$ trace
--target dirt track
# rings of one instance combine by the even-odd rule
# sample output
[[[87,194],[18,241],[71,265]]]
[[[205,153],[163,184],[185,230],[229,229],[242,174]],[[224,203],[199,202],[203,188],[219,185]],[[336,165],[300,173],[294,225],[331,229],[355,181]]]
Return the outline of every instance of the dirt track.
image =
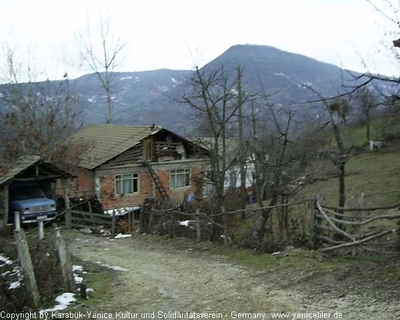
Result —
[[[112,293],[111,298],[101,304],[95,311],[120,312],[118,311],[137,313],[154,311],[157,319],[157,311],[200,312],[221,312],[225,319],[235,319],[234,311],[242,313],[260,312],[265,314],[268,319],[272,318],[271,312],[279,312],[300,313],[321,312],[327,313],[333,320],[335,314],[342,313],[342,319],[400,319],[400,305],[376,300],[359,294],[355,295],[349,294],[342,296],[324,289],[311,288],[315,283],[306,281],[307,275],[302,274],[285,276],[285,272],[277,274],[257,272],[248,268],[230,263],[221,257],[200,255],[189,251],[178,250],[153,238],[149,239],[145,236],[112,240],[78,233],[74,233],[70,239],[74,255],[82,259],[128,269],[128,271],[117,271],[117,281],[111,289]],[[323,314],[320,313],[317,319],[323,319]],[[294,280],[292,288],[288,279]],[[351,283],[343,283],[350,287]]]

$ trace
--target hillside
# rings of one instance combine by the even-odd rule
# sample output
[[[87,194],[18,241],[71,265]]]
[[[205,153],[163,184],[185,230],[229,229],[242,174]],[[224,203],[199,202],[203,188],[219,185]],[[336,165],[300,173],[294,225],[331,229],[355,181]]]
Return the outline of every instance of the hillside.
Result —
[[[370,151],[368,142],[366,138],[366,128],[364,124],[357,122],[346,125],[340,130],[344,145],[348,152],[349,157],[346,166],[345,187],[346,195],[346,207],[355,207],[359,205],[360,197],[363,192],[363,204],[365,207],[394,205],[393,204],[400,203],[400,193],[398,190],[398,177],[400,173],[400,163],[399,159],[400,151],[400,132],[399,119],[400,115],[397,113],[377,114],[374,115],[371,122],[371,139],[381,139],[385,141],[385,145],[379,150]],[[320,165],[322,169],[317,176],[317,181],[305,187],[298,196],[302,198],[309,198],[317,194],[323,196],[325,203],[335,206],[338,206],[339,192],[339,184],[337,174],[337,169],[329,159],[324,159]],[[332,142],[328,144],[328,148],[335,148],[334,137],[328,137]]]
[[[346,175],[345,179],[346,191],[346,207],[356,207],[360,199],[361,193],[364,193],[363,203],[365,207],[393,205],[392,204],[400,203],[400,193],[398,190],[398,178],[400,174],[400,163],[399,159],[400,143],[399,139],[387,143],[386,147],[376,152],[365,151],[361,153],[351,155],[346,165]],[[338,191],[339,185],[336,169],[328,159],[325,165],[324,175],[320,176],[318,181],[306,186],[298,196],[308,198],[317,194],[323,196],[326,204],[337,206],[339,197]]]
[[[306,105],[297,103],[315,98],[310,90],[304,88],[301,84],[308,84],[325,96],[333,96],[340,92],[344,79],[351,79],[352,75],[336,66],[318,61],[299,54],[286,52],[269,46],[249,45],[237,45],[230,48],[223,54],[207,64],[205,68],[212,69],[222,65],[232,69],[240,64],[243,70],[243,84],[245,91],[255,93],[264,91],[268,94],[272,94],[271,99],[279,106],[290,107],[304,113],[301,109],[310,108]],[[183,91],[187,90],[188,80],[193,72],[188,70],[174,70],[163,69],[151,71],[114,73],[112,82],[113,118],[115,124],[147,124],[156,123],[167,127],[184,134],[191,122],[190,114],[191,110],[186,106],[173,101],[170,97],[180,98]],[[105,93],[94,73],[70,81],[70,87],[79,92],[85,111],[82,119],[84,123],[105,123],[107,112]],[[51,81],[47,84],[56,86],[59,82]],[[0,87],[0,93],[8,88],[4,85]]]
[[[244,71],[243,83],[251,90],[256,92],[264,89],[268,92],[278,92],[274,98],[280,102],[291,105],[297,102],[301,99],[306,99],[314,97],[310,91],[302,87],[301,84],[306,84],[315,87],[317,91],[324,95],[329,96],[337,94],[344,80],[351,80],[352,76],[347,71],[343,70],[336,66],[318,61],[303,55],[283,51],[273,47],[268,46],[248,45],[237,45],[230,48],[224,53],[208,64],[207,67],[213,69],[221,65],[231,68],[241,65]],[[352,72],[355,76],[358,73]]]

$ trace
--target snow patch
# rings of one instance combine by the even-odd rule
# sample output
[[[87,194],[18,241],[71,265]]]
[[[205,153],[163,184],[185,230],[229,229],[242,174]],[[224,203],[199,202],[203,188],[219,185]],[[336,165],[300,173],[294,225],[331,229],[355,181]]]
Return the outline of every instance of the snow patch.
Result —
[[[41,316],[43,316],[45,313],[59,311],[66,309],[71,303],[76,301],[75,297],[74,299],[74,294],[72,293],[66,292],[68,293],[64,293],[57,297],[55,300],[58,304],[54,307],[50,309],[46,309],[42,310],[39,311]]]
[[[74,280],[75,284],[81,284],[83,281],[83,277],[78,276],[74,274]]]
[[[303,82],[297,86],[300,87],[301,87],[305,89],[309,89],[308,88],[313,86],[313,83],[308,81],[305,81]]]
[[[2,262],[5,264],[1,265],[0,266],[1,267],[5,265],[12,265],[13,263],[10,259],[5,257],[6,256],[0,255],[0,262]]]
[[[122,77],[118,80],[121,81],[128,80],[132,79],[132,76],[128,76],[126,77]]]
[[[9,284],[9,288],[7,289],[16,289],[21,287],[21,282],[19,281],[14,281],[16,282],[12,282]]]
[[[128,207],[118,208],[106,210],[105,209],[104,214],[111,215],[115,212],[115,215],[119,216],[122,215],[126,215],[126,214],[140,209],[142,207],[135,206],[133,207]]]
[[[117,271],[128,271],[130,270],[122,267],[116,266],[112,266],[107,264],[103,264],[101,261],[97,261],[96,263],[103,267],[104,267]]]
[[[89,233],[93,233],[94,232],[90,229],[88,228],[83,228],[79,230],[81,232],[91,234]]]
[[[72,271],[75,272],[83,272],[84,268],[81,266],[77,265],[73,265],[72,267]]]
[[[287,79],[291,78],[289,76],[282,72],[277,72],[279,73],[276,72],[272,73],[276,76],[280,76],[285,78]]]
[[[189,224],[197,221],[189,220],[185,220],[187,221],[181,221],[178,223],[182,226],[188,227],[191,225]]]
[[[79,276],[80,273],[84,273],[84,268],[81,266],[77,265],[73,265],[72,268],[73,273],[74,281],[76,284],[81,284],[83,281],[84,280],[83,277]]]
[[[125,234],[119,233],[118,235],[113,238],[118,239],[119,239],[131,237],[133,235],[129,234]]]

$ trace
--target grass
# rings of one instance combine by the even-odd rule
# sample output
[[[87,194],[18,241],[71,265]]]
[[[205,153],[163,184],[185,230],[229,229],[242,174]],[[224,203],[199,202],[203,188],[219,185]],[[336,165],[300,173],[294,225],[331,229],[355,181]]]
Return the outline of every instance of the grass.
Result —
[[[112,290],[109,289],[113,287],[116,280],[116,272],[92,263],[79,261],[76,261],[76,265],[77,264],[83,265],[84,271],[89,272],[81,275],[84,279],[86,286],[94,290],[94,292],[88,292],[88,299],[83,299],[78,295],[76,295],[78,301],[66,310],[70,311],[79,311],[83,308],[86,310],[93,308],[98,308],[99,304],[103,301],[107,301],[112,295]]]
[[[400,125],[399,116],[388,116],[383,115],[371,120],[370,131],[370,139],[384,139],[390,136],[399,136],[400,132]],[[359,123],[353,123],[341,128],[341,134],[346,148],[357,147],[367,145],[368,143],[366,135],[366,128],[365,124]],[[330,144],[332,148],[336,145],[333,136]]]
[[[346,266],[361,265],[368,263],[380,263],[388,258],[383,255],[358,256],[354,257],[346,255],[330,256],[317,251],[312,251],[300,249],[288,249],[274,255],[261,253],[251,249],[242,248],[235,246],[226,246],[212,242],[194,242],[193,240],[185,238],[177,238],[173,239],[169,239],[167,243],[178,250],[182,250],[189,251],[199,256],[205,255],[222,257],[232,263],[253,268],[259,271],[267,271],[280,270],[282,266],[289,267],[298,267],[304,269],[321,269],[341,268]]]
[[[355,156],[351,156],[346,164],[346,175],[345,179],[346,195],[346,206],[351,207],[357,206],[360,199],[361,193],[364,193],[364,206],[368,207],[373,206],[381,206],[393,204],[400,202],[400,192],[398,192],[398,183],[400,175],[400,167],[399,154],[396,152],[390,152],[390,149],[400,144],[400,141],[392,141],[385,151],[385,148],[378,152],[366,152]],[[301,195],[308,197],[318,194],[323,195],[325,203],[332,205],[337,205],[338,201],[338,191],[339,183],[337,177],[329,177],[325,180],[321,180],[307,186],[302,190]],[[331,168],[330,172],[335,172],[335,169],[330,162],[326,162],[326,166]]]

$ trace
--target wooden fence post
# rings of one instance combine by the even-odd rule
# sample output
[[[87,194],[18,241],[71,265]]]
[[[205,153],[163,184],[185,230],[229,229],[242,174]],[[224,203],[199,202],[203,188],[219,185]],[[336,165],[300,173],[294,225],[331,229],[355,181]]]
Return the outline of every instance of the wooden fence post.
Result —
[[[171,211],[172,228],[172,235],[174,239],[176,236],[176,224],[177,222],[176,215],[175,211]]]
[[[69,180],[67,179],[68,180],[63,180],[64,195],[65,211],[65,222],[67,229],[71,229],[71,214],[69,196]]]
[[[41,219],[39,222],[38,220],[38,236],[40,241],[44,239],[44,223]]]
[[[33,267],[25,234],[23,230],[19,229],[15,229],[14,234],[18,249],[18,254],[21,265],[23,272],[25,281],[24,282],[26,286],[27,290],[27,294],[30,294],[30,299],[31,305],[33,309],[37,309],[40,304],[40,298],[35,277]],[[19,218],[19,212],[18,214],[18,220]]]
[[[133,217],[133,211],[131,211],[127,213],[127,230],[130,234],[131,233],[133,229],[132,227],[133,223],[132,225]]]
[[[20,230],[21,228],[20,212],[16,211],[14,213],[14,222],[15,230]]]
[[[225,246],[229,246],[230,244],[228,233],[228,218],[225,212],[225,206],[223,205],[221,205],[220,209],[223,220],[223,238],[224,244]]]
[[[112,220],[111,233],[113,237],[115,235],[116,227],[116,218],[115,211],[113,208]]]
[[[146,209],[146,206],[144,206],[140,209],[139,218],[139,233],[144,233],[144,213]]]
[[[258,248],[259,244],[258,237],[258,215],[257,206],[256,208],[253,212],[252,221],[252,232],[253,244],[255,248]]]
[[[132,211],[131,225],[130,227],[133,233],[134,231],[135,233],[135,211],[136,210]]]
[[[199,242],[201,241],[201,231],[200,222],[199,209],[197,209],[196,214],[196,226],[195,224],[196,231],[196,241]]]
[[[317,216],[316,218],[317,210],[317,206],[316,201],[317,203],[317,197],[313,196],[311,200],[311,209],[310,224],[309,243],[310,249],[314,250],[317,246]]]
[[[150,216],[149,215],[149,220],[148,229],[150,233],[151,231],[151,230],[154,220],[154,214],[153,210],[150,210],[149,214]]]
[[[72,268],[70,256],[70,252],[68,251],[68,247],[62,235],[61,234],[59,226],[58,228],[55,228],[56,239],[56,243],[58,251],[61,266],[64,282],[67,291],[74,292],[74,280],[72,272]]]

